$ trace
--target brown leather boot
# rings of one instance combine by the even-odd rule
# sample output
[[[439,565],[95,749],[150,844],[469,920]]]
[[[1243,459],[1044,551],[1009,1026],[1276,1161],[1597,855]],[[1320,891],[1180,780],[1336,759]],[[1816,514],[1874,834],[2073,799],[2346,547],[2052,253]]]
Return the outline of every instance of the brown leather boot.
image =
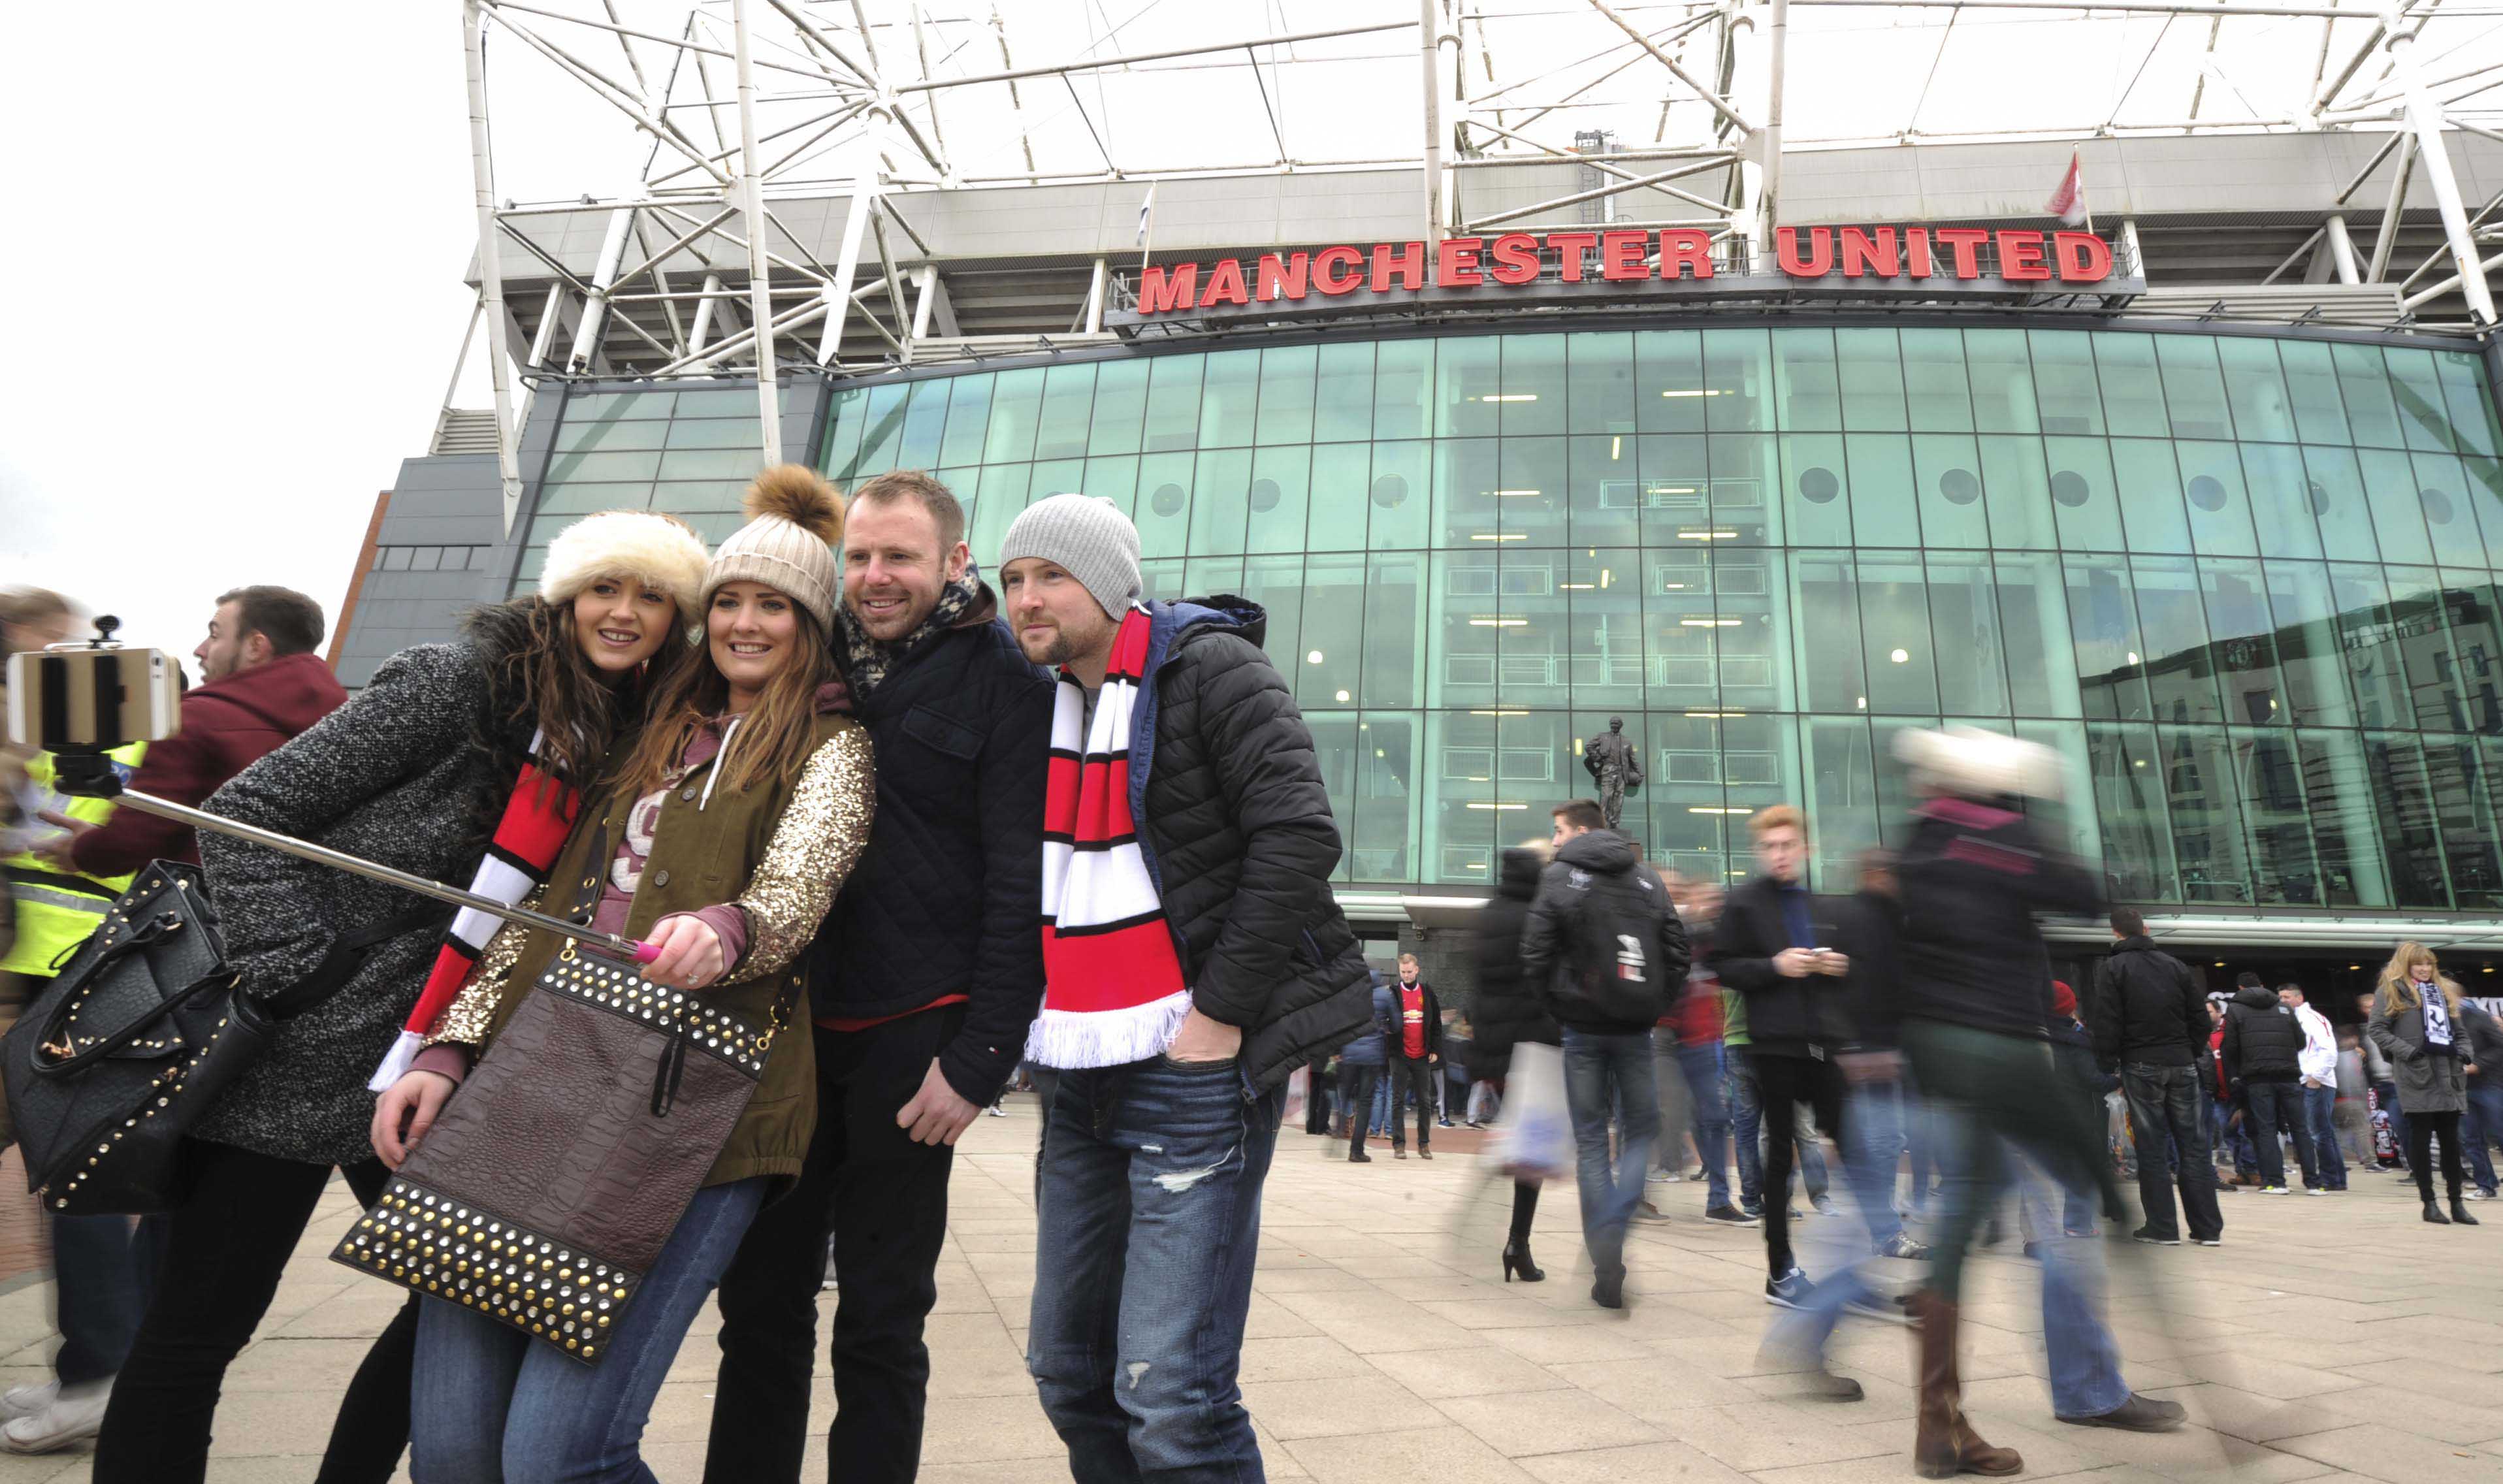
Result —
[[[1961,1411],[1957,1360],[1958,1317],[1956,1307],[1926,1288],[1913,1295],[1909,1308],[1914,1319],[1918,1388],[1915,1461],[1917,1473],[1927,1478],[1947,1478],[1965,1472],[1996,1476],[2018,1473],[2024,1465],[2014,1450],[1994,1447],[1977,1436]]]

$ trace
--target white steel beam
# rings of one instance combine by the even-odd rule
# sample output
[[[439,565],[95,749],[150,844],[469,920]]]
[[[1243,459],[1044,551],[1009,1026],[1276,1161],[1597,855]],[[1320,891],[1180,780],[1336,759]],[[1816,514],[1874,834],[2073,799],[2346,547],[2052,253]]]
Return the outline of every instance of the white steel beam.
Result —
[[[824,289],[823,299],[828,311],[816,357],[816,363],[824,367],[835,363],[849,307],[866,228],[874,212],[875,186],[866,184],[856,189],[848,208],[833,282]]]
[[[2354,285],[2362,282],[2354,244],[2345,217],[2333,214],[2326,222],[2325,230],[2338,282],[2344,285]]]
[[[2364,280],[2369,283],[2382,281],[2386,270],[2410,187],[2417,150],[2417,139],[2411,133],[2402,136],[2389,192]]]
[[[611,213],[590,286],[592,291],[583,309],[566,360],[566,371],[578,374],[595,366],[607,311],[608,295],[615,283],[636,214],[630,209]]]
[[[758,143],[754,114],[755,91],[747,0],[731,0],[741,146],[739,185],[743,225],[747,228],[751,305],[760,411],[760,438],[763,461],[769,466],[783,463],[767,235],[771,225],[764,210],[757,157]]]
[[[1666,52],[1653,42],[1605,0],[1587,0],[1594,9],[1611,21],[1716,111],[1730,124],[1743,133],[1752,132],[1751,124],[1725,98],[1691,74]]]
[[[1429,244],[1439,244],[1446,236],[1444,204],[1439,42],[1435,0],[1419,0],[1422,83],[1422,116],[1423,130],[1422,168],[1423,233]]]
[[[896,85],[894,92],[907,93],[1015,81],[1031,78],[1125,67],[1135,63],[1238,51],[1252,47],[1272,46],[1405,29],[1417,23],[1405,20],[1252,38],[1241,38],[1182,48],[1071,61],[957,78],[935,79]]]
[[[496,215],[484,61],[482,0],[464,0],[463,11],[465,77],[471,148],[474,207],[478,235],[480,285],[477,313],[493,325],[500,326],[504,317],[499,250],[501,231]],[[490,336],[489,362],[502,499],[503,530],[509,536],[518,512],[522,491],[517,453],[508,360],[499,336]]]
[[[2494,325],[2496,313],[2443,135],[2444,113],[2424,83],[2415,57],[2417,27],[2402,27],[2400,7],[2392,0],[2384,0],[2384,27],[2390,34],[2388,51],[2405,104],[2408,122],[2415,135],[2457,272],[2458,282],[2473,319],[2481,325]]]

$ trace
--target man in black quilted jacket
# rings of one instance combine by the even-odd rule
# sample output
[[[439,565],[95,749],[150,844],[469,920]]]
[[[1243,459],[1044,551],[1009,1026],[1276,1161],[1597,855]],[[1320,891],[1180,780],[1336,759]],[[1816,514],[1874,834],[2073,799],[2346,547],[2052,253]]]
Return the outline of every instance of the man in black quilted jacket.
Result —
[[[1058,670],[1044,823],[1042,913],[1046,992],[1025,1056],[1058,1072],[1046,1136],[1028,1365],[1078,1480],[1261,1478],[1261,1458],[1236,1380],[1258,1240],[1259,1200],[1279,1126],[1283,1085],[1295,1067],[1323,1057],[1372,1021],[1371,979],[1329,887],[1342,849],[1310,737],[1282,676],[1260,651],[1265,615],[1241,599],[1141,603],[1137,531],[1111,501],[1064,493],[1027,507],[1007,533],[999,569],[1007,613],[1027,658]]]
[[[897,470],[852,490],[842,553],[843,590],[833,645],[858,719],[870,731],[875,757],[874,813],[867,846],[807,953],[819,1084],[818,1123],[798,1187],[758,1216],[720,1287],[722,1358],[704,1478],[712,1484],[799,1478],[814,1370],[816,1303],[831,1262],[839,1285],[831,1353],[837,1413],[828,1434],[831,1465],[850,1484],[908,1484],[918,1472],[929,1364],[922,1326],[936,1299],[935,1266],[943,1243],[952,1145],[1013,1071],[1044,985],[1035,918],[1051,683],[1020,654],[969,558],[963,509],[942,483],[921,472]]]

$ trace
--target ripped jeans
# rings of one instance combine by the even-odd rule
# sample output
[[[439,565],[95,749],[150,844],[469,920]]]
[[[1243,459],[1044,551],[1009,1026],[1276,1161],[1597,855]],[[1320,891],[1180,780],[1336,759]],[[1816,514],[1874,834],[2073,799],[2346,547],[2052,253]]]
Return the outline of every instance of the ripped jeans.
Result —
[[[1124,1066],[1064,1072],[1058,1079],[1046,1137],[1028,1359],[1044,1409],[1069,1451],[1072,1478],[1087,1481],[1222,1481],[1256,1484],[1266,1476],[1237,1379],[1256,1253],[1261,1191],[1275,1146],[1282,1101],[1276,1090],[1249,1098],[1236,1062],[1179,1063],[1161,1056]]]

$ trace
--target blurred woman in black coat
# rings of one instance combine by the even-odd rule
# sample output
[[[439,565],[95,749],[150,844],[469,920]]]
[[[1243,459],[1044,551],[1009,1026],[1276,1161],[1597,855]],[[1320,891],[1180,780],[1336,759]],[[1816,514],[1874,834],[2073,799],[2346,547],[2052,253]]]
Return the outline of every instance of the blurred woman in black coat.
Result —
[[[1521,940],[1539,878],[1553,851],[1544,842],[1536,842],[1502,851],[1497,890],[1481,911],[1475,941],[1477,986],[1469,1007],[1476,1037],[1470,1048],[1472,1079],[1500,1082],[1509,1071],[1513,1046],[1526,1042],[1560,1047],[1560,1031],[1547,1010],[1539,986],[1528,982],[1523,971]],[[1509,1237],[1501,1256],[1506,1281],[1539,1282],[1545,1275],[1532,1260],[1528,1240],[1540,1188],[1537,1181],[1516,1180]]]

